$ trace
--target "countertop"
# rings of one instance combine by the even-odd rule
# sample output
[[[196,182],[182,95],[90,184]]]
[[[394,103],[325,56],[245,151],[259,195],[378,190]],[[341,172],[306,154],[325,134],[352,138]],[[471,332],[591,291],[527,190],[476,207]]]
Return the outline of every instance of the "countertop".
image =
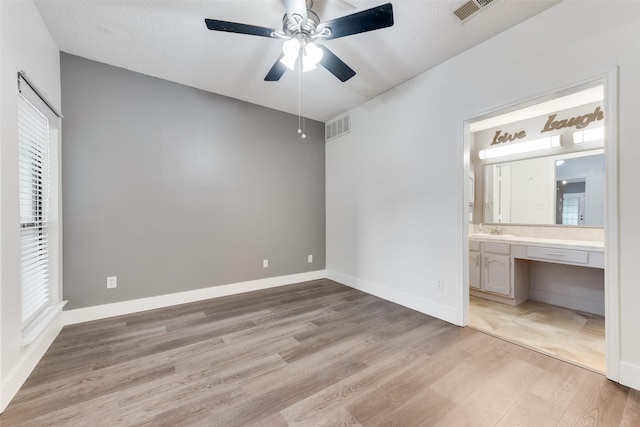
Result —
[[[499,242],[520,245],[548,247],[567,249],[583,250],[595,252],[604,252],[604,242],[595,241],[573,240],[546,238],[508,235],[494,235],[486,233],[470,233],[469,240]]]

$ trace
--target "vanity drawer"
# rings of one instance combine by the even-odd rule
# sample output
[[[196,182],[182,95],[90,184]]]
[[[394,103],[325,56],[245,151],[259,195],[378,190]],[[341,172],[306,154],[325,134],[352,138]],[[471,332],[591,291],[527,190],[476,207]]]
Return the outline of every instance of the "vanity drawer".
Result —
[[[588,264],[589,260],[589,251],[562,249],[530,246],[529,246],[527,248],[527,257],[564,263]]]
[[[509,244],[490,242],[483,242],[482,245],[483,251],[492,253],[509,255],[510,253],[510,246]]]
[[[480,242],[478,241],[473,240],[469,240],[469,250],[478,251],[480,251]]]

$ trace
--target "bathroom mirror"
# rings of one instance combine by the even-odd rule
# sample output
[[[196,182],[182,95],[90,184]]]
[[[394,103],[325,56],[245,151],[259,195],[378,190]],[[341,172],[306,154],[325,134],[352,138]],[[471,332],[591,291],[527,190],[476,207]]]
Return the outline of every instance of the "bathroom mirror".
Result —
[[[564,225],[602,227],[604,222],[605,161],[603,149],[588,151],[485,165],[483,189],[483,213],[485,223],[500,224]]]

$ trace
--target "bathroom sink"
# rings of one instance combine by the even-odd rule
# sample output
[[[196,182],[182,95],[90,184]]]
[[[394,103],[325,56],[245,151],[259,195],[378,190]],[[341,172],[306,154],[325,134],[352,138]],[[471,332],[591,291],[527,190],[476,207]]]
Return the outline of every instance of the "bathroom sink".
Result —
[[[514,235],[506,234],[496,234],[486,233],[482,232],[484,233],[470,233],[469,236],[471,238],[492,238],[496,239],[505,238],[511,238],[515,237]]]

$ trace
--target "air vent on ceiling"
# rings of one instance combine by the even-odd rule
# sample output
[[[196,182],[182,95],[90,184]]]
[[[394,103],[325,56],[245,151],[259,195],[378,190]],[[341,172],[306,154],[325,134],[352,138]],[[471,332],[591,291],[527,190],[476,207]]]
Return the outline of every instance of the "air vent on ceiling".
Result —
[[[329,141],[342,135],[351,132],[351,118],[350,113],[346,115],[341,117],[327,123],[326,124],[325,137],[325,141]]]
[[[451,12],[460,20],[460,23],[463,23],[473,16],[479,11],[494,2],[496,0],[470,0]]]

